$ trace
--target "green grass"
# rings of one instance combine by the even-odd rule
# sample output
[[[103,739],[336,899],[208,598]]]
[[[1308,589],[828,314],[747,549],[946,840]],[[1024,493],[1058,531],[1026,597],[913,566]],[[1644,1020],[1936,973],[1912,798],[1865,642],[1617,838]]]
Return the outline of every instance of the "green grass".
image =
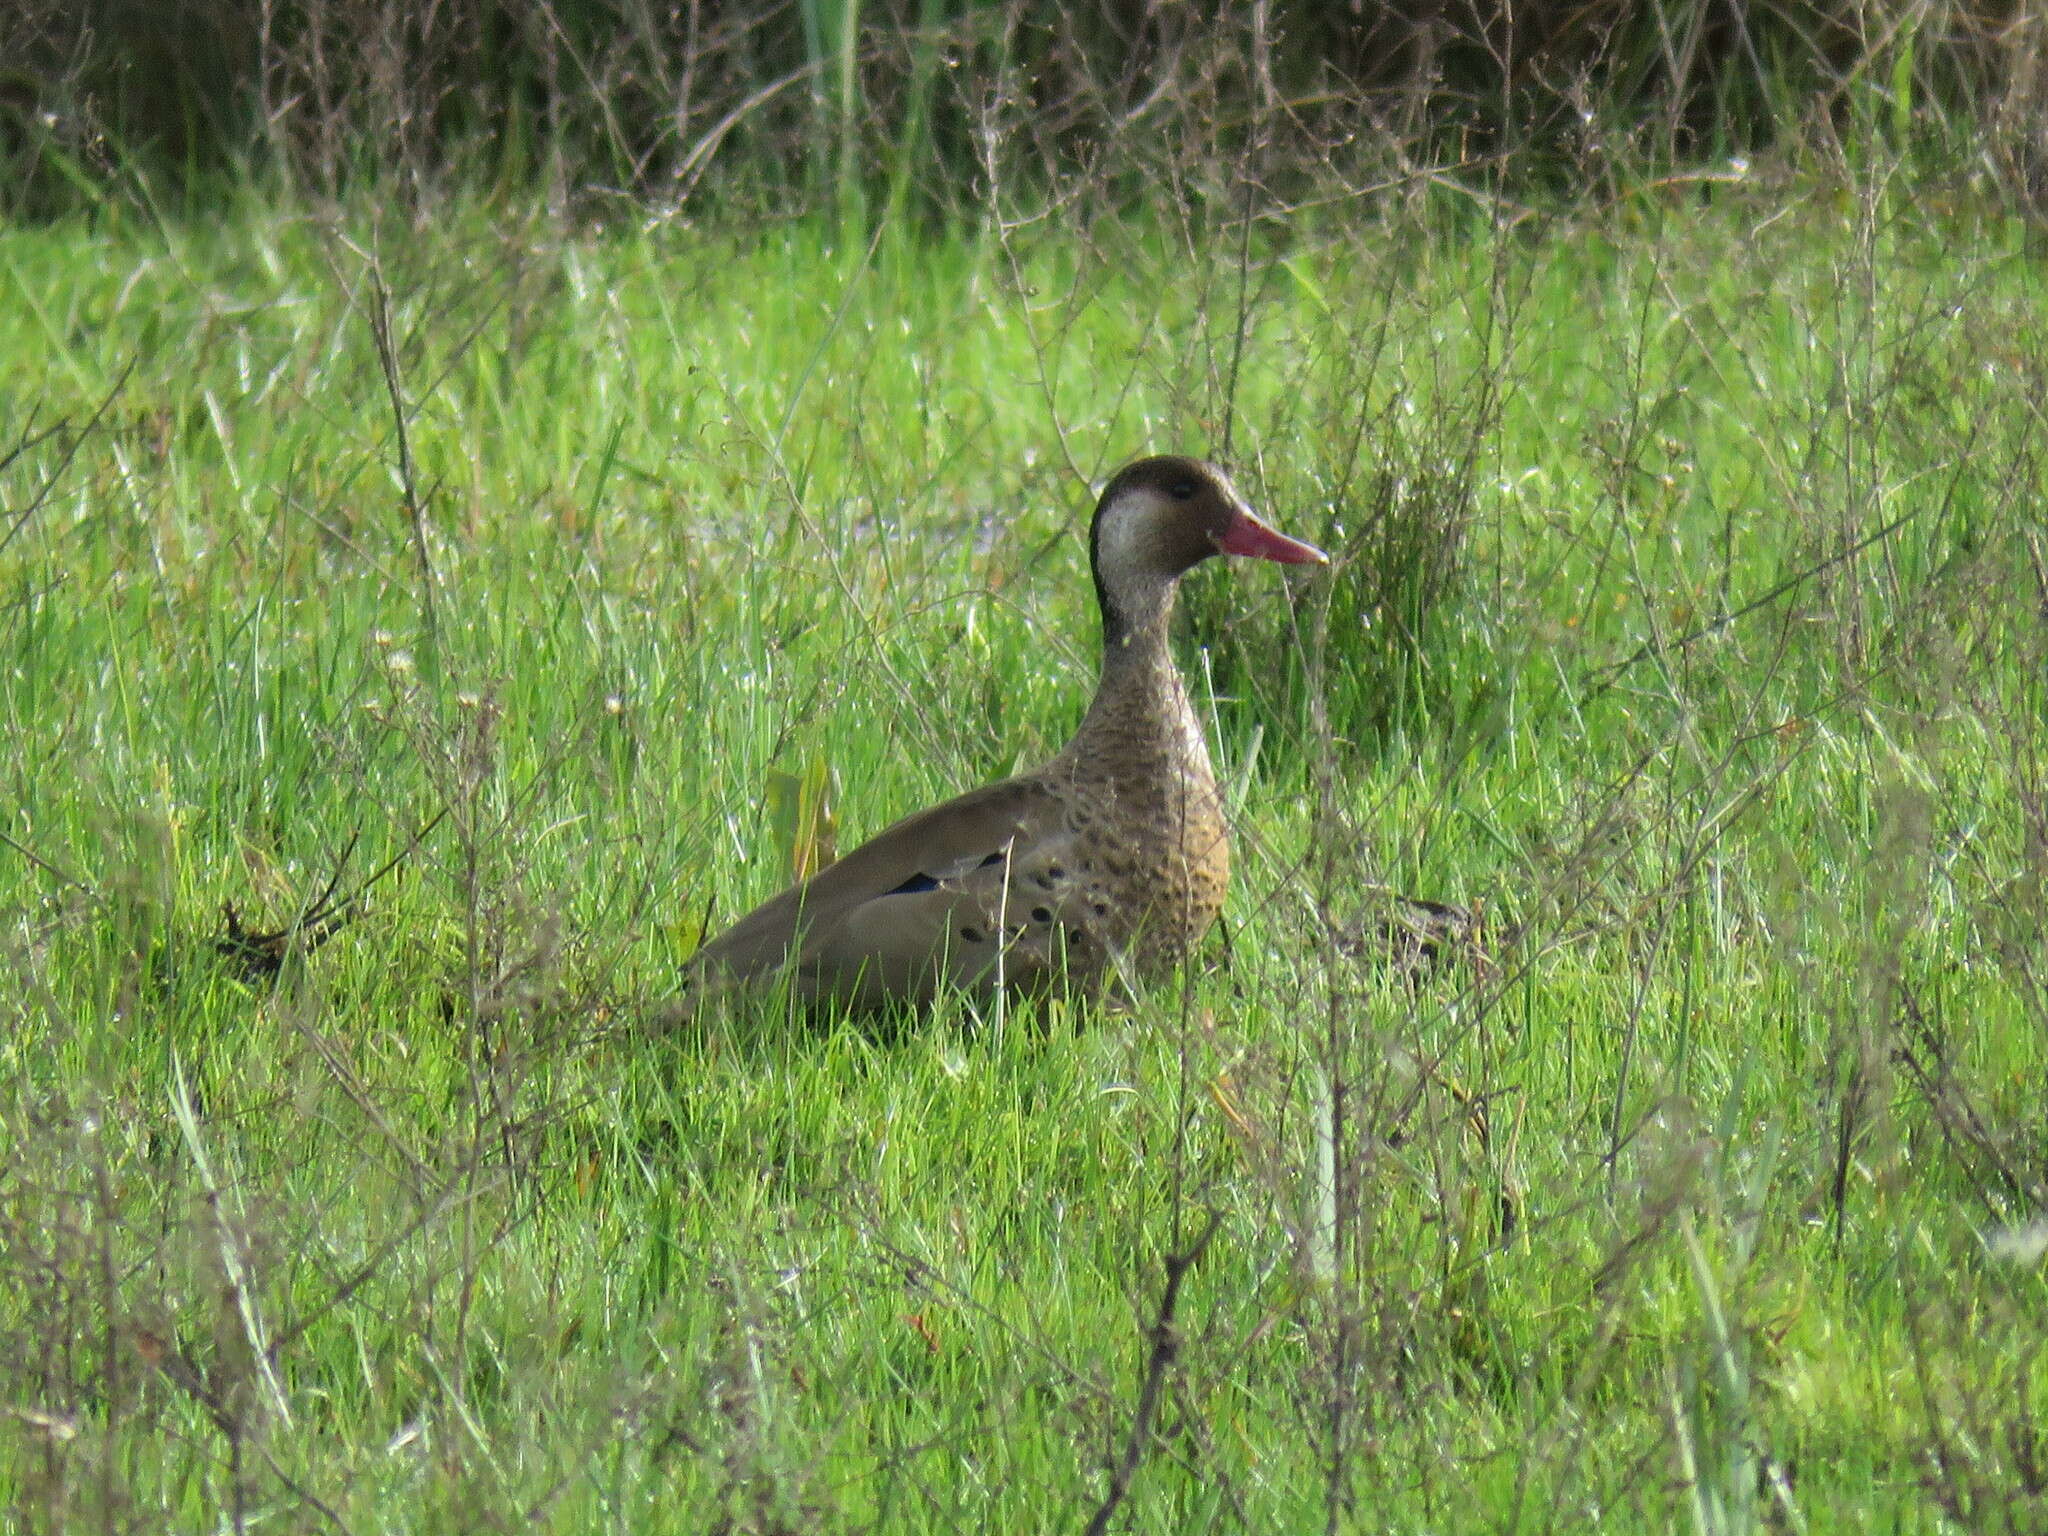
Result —
[[[1181,1296],[1178,1354],[1118,1530],[2035,1529],[2041,1519],[2043,1269],[2000,1241],[2047,1205],[2042,457],[2048,290],[2018,228],[1959,195],[1871,181],[1642,197],[1585,219],[1499,228],[1448,197],[1381,221],[1300,218],[1248,253],[1233,233],[1117,224],[834,246],[821,225],[728,236],[675,225],[578,231],[458,202],[415,229],[359,206],[330,224],[255,199],[209,227],[96,220],[0,231],[0,418],[24,444],[0,475],[0,885],[9,1016],[0,1045],[0,1484],[20,1529],[1042,1530],[1084,1526],[1128,1437],[1167,1258],[1221,1217]],[[887,1032],[791,1021],[763,1002],[673,1033],[659,1020],[699,932],[783,882],[796,786],[829,782],[838,842],[1056,749],[1087,697],[1094,644],[1082,535],[1090,481],[1141,450],[1221,451],[1226,432],[1243,482],[1277,524],[1341,552],[1331,574],[1207,569],[1190,585],[1187,661],[1242,799],[1227,959],[1119,1014],[939,1014]],[[1388,888],[1484,906],[1490,956],[1405,983],[1366,944]],[[336,937],[253,984],[214,954],[228,902],[254,927],[285,927],[346,863],[345,892],[396,858]],[[422,523],[411,524],[372,318],[383,290]]]

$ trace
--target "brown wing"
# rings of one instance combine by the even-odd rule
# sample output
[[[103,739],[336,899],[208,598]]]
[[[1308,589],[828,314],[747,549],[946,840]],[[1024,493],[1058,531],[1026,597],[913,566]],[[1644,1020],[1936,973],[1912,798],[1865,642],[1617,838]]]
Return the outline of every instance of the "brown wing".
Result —
[[[1063,960],[1069,937],[1089,943],[1067,908],[1078,898],[1063,853],[1072,836],[1062,804],[1041,782],[1020,778],[992,785],[901,820],[818,874],[771,899],[702,949],[691,963],[696,974],[744,984],[776,973],[793,961],[792,987],[801,995],[873,1006],[893,997],[926,998],[943,982],[970,988],[1031,984]]]

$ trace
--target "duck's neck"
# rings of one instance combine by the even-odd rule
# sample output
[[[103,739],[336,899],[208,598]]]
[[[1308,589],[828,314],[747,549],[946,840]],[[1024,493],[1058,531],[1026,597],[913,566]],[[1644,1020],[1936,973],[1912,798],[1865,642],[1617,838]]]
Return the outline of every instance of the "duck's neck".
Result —
[[[1127,595],[1114,609],[1105,605],[1103,658],[1096,694],[1066,754],[1075,769],[1087,778],[1136,783],[1191,779],[1204,786],[1213,786],[1213,774],[1199,721],[1170,648],[1169,635],[1177,583],[1163,582]]]

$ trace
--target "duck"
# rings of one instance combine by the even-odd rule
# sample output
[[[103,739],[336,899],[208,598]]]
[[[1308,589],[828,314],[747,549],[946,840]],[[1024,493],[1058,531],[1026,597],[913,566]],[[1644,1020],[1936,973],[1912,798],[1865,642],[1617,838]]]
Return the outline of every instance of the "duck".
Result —
[[[1140,459],[1117,472],[1102,489],[1089,527],[1089,557],[1101,622],[1102,654],[1095,695],[1068,743],[1044,765],[909,815],[742,917],[691,956],[683,982],[690,1013],[709,994],[783,978],[801,1002],[868,1013],[897,1003],[923,1005],[947,989],[978,996],[1049,989],[1059,983],[1099,992],[1118,978],[1152,979],[1189,958],[1222,909],[1230,871],[1230,846],[1222,797],[1200,722],[1170,648],[1169,630],[1181,578],[1218,554],[1298,565],[1327,564],[1323,550],[1276,530],[1255,514],[1222,468],[1198,457],[1164,455]]]

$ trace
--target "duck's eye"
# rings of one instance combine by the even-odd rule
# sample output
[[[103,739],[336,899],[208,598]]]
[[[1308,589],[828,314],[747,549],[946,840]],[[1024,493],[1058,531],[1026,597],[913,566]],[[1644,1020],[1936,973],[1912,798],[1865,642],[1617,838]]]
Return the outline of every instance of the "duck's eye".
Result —
[[[1184,501],[1192,499],[1196,493],[1197,488],[1195,483],[1191,480],[1182,480],[1171,483],[1168,488],[1169,494],[1176,500]]]

